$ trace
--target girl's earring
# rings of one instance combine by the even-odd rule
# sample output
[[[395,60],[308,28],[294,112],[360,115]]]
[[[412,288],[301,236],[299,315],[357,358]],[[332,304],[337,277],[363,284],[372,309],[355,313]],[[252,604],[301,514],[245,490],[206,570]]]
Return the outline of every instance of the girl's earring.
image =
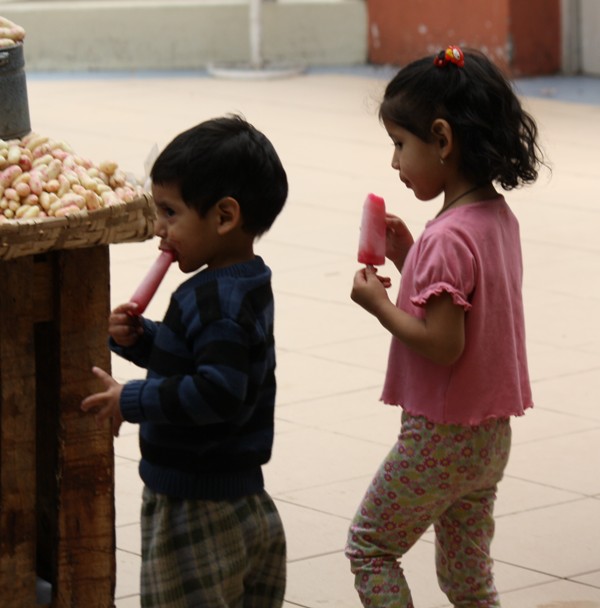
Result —
[[[444,159],[440,157],[440,164],[442,165],[446,164],[445,163]]]

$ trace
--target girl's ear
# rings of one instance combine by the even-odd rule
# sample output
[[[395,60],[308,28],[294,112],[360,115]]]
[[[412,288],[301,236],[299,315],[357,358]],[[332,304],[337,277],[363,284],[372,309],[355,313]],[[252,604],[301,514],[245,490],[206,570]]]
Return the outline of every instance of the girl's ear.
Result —
[[[215,206],[217,227],[216,225],[217,234],[224,235],[241,225],[242,219],[240,207],[236,199],[229,197],[224,197],[217,202]]]
[[[439,147],[440,159],[441,161],[445,161],[451,153],[454,145],[452,128],[448,122],[444,119],[439,118],[434,120],[431,130],[434,140]]]

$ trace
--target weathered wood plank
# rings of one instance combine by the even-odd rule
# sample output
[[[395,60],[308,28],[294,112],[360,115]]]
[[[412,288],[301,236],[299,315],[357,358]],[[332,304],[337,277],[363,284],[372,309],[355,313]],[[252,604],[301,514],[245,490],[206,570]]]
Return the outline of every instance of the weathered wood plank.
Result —
[[[107,326],[110,302],[109,256],[108,245],[84,249],[59,252],[59,299],[58,303],[60,374],[60,415],[58,464],[60,473],[58,523],[57,570],[57,591],[54,608],[81,606],[88,608],[110,608],[114,606],[115,572],[114,501],[114,461],[112,435],[109,423],[98,427],[93,417],[80,411],[80,403],[85,396],[102,388],[90,370],[94,364],[110,372],[110,355],[107,344]]]
[[[32,321],[33,305],[33,261],[30,257],[0,263],[0,587],[2,594],[2,605],[12,608],[30,608],[35,605],[36,514],[35,510],[36,486],[35,464],[36,460],[36,424],[35,413],[36,394],[34,329]]]

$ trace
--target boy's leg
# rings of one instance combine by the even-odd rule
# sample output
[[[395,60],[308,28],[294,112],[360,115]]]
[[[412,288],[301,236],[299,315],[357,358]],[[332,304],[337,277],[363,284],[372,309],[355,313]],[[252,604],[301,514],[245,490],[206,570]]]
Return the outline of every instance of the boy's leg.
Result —
[[[256,596],[259,608],[278,608],[282,605],[285,588],[285,538],[279,516],[271,499],[265,493],[232,501],[182,501],[155,494],[145,488],[142,512],[142,557],[141,604],[143,608],[196,608],[200,606],[215,608],[240,608],[254,605],[247,604],[245,598]]]
[[[275,505],[270,496],[266,492],[248,498],[249,507],[252,511],[252,517],[246,518],[244,526],[244,533],[246,540],[248,555],[247,573],[244,582],[244,608],[279,608],[283,605],[286,583],[286,541],[283,526]]]
[[[212,608],[241,608],[243,599],[243,575],[245,564],[245,550],[243,537],[234,508],[226,502],[176,500],[162,495],[157,495],[145,488],[142,511],[142,543],[141,604],[142,608],[195,608],[208,605]]]

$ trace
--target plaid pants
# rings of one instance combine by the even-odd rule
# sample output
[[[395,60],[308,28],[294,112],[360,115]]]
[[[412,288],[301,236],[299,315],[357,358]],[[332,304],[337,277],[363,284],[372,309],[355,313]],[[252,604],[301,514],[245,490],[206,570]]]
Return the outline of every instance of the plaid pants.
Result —
[[[350,527],[346,550],[355,578],[355,587],[364,606],[392,608],[414,608],[412,598],[399,561],[433,523],[436,537],[436,567],[439,585],[455,607],[476,608],[495,608],[500,606],[493,580],[490,546],[494,532],[493,509],[497,484],[503,475],[510,449],[511,432],[509,420],[494,420],[475,427],[434,424],[421,417],[413,417],[403,412],[402,428],[398,441],[380,467],[359,508]]]
[[[141,606],[147,608],[278,608],[283,604],[286,576],[286,546],[283,526],[273,501],[266,492],[229,501],[182,500],[156,494],[144,487],[141,525],[142,533]]]

